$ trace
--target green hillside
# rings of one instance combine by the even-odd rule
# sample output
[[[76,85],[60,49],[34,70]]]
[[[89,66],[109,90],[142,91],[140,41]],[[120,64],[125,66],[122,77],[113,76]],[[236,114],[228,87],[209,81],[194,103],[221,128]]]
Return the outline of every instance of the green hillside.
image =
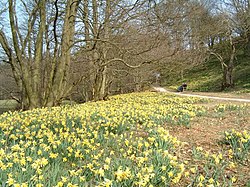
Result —
[[[180,78],[175,80],[167,83],[167,87],[175,89],[176,87],[184,82],[188,82],[188,89],[194,91],[203,91],[208,92],[221,91],[222,72],[220,63],[219,61],[215,59],[211,59],[211,60],[205,63],[200,64],[185,72],[183,77],[185,78],[181,79]],[[250,57],[244,56],[246,55],[240,55],[242,56],[238,56],[235,65],[234,73],[235,87],[231,89],[225,90],[226,92],[230,91],[239,92],[243,93],[241,92],[249,93],[250,91]]]

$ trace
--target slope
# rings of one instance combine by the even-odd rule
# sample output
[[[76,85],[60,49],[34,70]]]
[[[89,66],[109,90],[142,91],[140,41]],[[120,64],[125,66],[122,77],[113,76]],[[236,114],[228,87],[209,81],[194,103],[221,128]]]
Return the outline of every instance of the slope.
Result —
[[[184,73],[184,78],[182,79],[177,76],[175,80],[171,80],[171,82],[166,81],[166,86],[169,88],[176,89],[176,87],[184,82],[187,82],[189,90],[195,91],[210,92],[216,92],[221,91],[222,72],[220,62],[215,59],[211,59],[211,60],[193,67]],[[235,65],[234,74],[235,86],[234,88],[225,90],[225,92],[248,93],[250,92],[250,57],[245,55],[241,55],[237,57]]]

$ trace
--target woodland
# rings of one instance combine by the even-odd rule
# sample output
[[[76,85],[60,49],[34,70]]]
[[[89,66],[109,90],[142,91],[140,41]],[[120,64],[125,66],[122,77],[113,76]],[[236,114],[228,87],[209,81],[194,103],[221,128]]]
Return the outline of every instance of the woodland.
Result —
[[[0,95],[1,99],[15,99],[23,110],[44,107],[58,106],[66,99],[82,102],[104,100],[110,95],[141,91],[146,89],[155,83],[162,84],[168,79],[184,79],[185,72],[200,64],[205,64],[212,60],[219,65],[221,74],[220,89],[223,90],[234,87],[235,80],[234,75],[239,56],[248,58],[250,53],[250,0],[115,0],[0,0],[0,7]]]

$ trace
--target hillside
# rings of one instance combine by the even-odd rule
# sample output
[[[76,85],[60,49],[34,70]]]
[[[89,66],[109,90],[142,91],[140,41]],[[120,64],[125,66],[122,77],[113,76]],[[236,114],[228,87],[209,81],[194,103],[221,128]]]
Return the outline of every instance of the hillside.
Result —
[[[38,186],[57,187],[68,186],[75,187],[79,186],[114,187],[135,187],[148,186],[152,187],[179,186],[246,186],[250,184],[249,172],[250,129],[249,124],[250,120],[249,105],[244,104],[220,103],[206,99],[187,97],[180,97],[167,93],[143,92],[113,96],[107,101],[89,102],[79,105],[37,109],[21,112],[6,113],[0,116],[0,185],[5,186]]]
[[[202,64],[200,64],[190,69],[184,73],[184,78],[182,79],[178,78],[178,76],[174,76],[177,78],[175,80],[171,80],[171,82],[167,82],[165,83],[167,87],[174,89],[179,85],[180,85],[184,82],[188,82],[188,89],[192,91],[211,92],[219,92],[221,87],[222,76],[222,72],[220,62],[219,62],[215,59],[214,59]],[[250,57],[243,55],[237,57],[236,65],[234,71],[235,88],[226,90],[223,92],[250,93]]]

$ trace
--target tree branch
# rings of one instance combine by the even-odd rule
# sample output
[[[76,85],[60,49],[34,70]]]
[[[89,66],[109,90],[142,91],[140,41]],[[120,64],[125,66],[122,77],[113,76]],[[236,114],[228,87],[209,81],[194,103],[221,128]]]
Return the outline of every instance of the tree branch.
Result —
[[[0,43],[5,52],[9,59],[11,56],[11,49],[9,45],[6,37],[3,31],[1,29],[0,32]]]
[[[105,66],[113,62],[120,62],[127,66],[127,67],[132,68],[138,68],[142,66],[144,64],[149,64],[156,61],[150,60],[152,61],[145,61],[136,66],[131,65],[126,62],[124,62],[126,61],[120,58],[115,58],[113,59],[112,59],[101,65],[104,66]]]

